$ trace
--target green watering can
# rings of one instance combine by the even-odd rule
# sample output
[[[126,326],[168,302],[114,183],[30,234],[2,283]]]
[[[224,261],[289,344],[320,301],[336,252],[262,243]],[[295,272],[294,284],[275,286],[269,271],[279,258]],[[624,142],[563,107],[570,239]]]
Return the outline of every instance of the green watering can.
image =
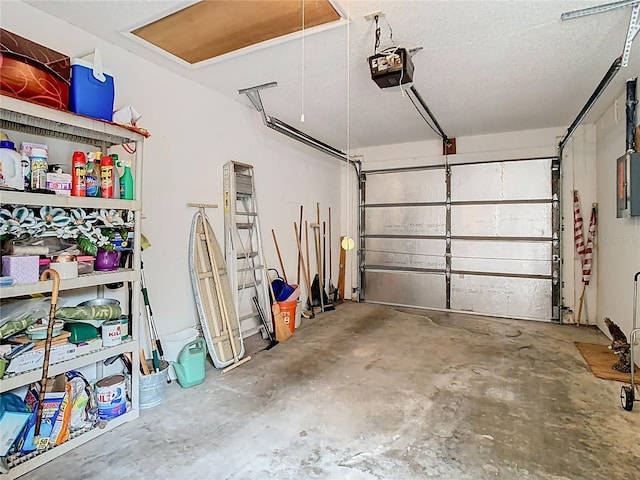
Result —
[[[184,388],[189,388],[200,384],[204,381],[205,373],[206,346],[203,338],[199,338],[187,344],[181,349],[176,362],[171,361],[170,363],[173,367],[177,375],[178,383]]]

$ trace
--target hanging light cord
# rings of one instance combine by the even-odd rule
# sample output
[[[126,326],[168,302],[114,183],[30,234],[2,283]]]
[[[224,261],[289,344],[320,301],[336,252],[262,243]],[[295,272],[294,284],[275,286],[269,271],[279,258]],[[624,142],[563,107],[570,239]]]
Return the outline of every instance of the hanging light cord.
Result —
[[[378,49],[380,45],[380,41],[381,31],[379,24],[379,17],[377,14],[374,18],[376,27],[375,32],[374,54],[374,55],[377,54]]]
[[[303,122],[305,121],[304,113],[305,73],[305,0],[302,0],[302,25],[301,29],[302,33],[302,40],[301,67],[302,71],[301,90],[301,116],[300,121]]]

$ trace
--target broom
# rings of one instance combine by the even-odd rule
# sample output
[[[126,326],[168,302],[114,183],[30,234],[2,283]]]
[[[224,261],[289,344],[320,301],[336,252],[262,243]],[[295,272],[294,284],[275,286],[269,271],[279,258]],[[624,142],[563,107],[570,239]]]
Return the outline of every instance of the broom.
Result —
[[[274,319],[275,327],[276,338],[278,342],[284,342],[288,340],[292,335],[291,331],[285,323],[280,307],[276,300],[276,296],[275,295],[269,278],[268,271],[267,267],[265,262],[264,268],[266,277],[265,276],[265,281],[268,283],[271,294],[273,300],[271,308]]]

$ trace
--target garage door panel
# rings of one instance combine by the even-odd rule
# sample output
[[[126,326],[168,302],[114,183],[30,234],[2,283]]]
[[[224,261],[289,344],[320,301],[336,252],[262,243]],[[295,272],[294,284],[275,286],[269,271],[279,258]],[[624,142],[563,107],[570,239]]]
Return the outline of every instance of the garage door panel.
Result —
[[[408,239],[404,238],[400,239],[386,238],[382,239],[372,238],[365,239],[365,251],[366,249],[365,261],[368,266],[375,265],[380,266],[400,268],[414,268],[445,269],[445,240],[417,239]]]
[[[453,270],[481,271],[485,272],[519,274],[542,275],[551,275],[552,246],[549,242],[494,241],[452,240],[451,249]]]
[[[366,270],[364,276],[368,301],[410,306],[438,308],[446,308],[445,283],[445,274],[413,273],[370,270]]]
[[[559,319],[559,299],[557,261],[556,227],[558,176],[557,158],[519,159],[449,166],[450,176],[445,169],[428,167],[403,170],[394,169],[365,172],[364,205],[362,209],[362,238],[361,299],[381,303],[469,311],[481,314],[549,321]]]
[[[466,236],[551,237],[552,233],[552,207],[550,203],[543,204],[509,204],[487,205],[452,205],[452,211],[451,228],[453,236]]]
[[[451,309],[509,317],[526,318],[549,321],[552,317],[552,285],[550,280],[471,275],[451,274]]]
[[[442,169],[390,173],[367,176],[366,185],[366,200],[368,204],[389,203],[428,202],[444,201],[446,197],[446,187]]]
[[[406,207],[366,208],[365,221],[367,235],[440,235],[444,236],[446,231],[446,208],[443,206],[414,206]]]
[[[534,160],[453,166],[451,170],[452,194],[452,201],[478,201],[535,199],[550,198],[552,185],[551,178],[551,158],[542,160]]]

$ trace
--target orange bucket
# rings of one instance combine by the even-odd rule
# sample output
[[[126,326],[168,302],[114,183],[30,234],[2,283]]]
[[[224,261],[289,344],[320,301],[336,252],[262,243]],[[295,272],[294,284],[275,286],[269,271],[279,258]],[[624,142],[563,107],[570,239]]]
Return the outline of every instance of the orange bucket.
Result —
[[[277,302],[279,306],[285,323],[293,334],[295,327],[295,317],[296,313],[297,301],[284,301],[282,302]]]

